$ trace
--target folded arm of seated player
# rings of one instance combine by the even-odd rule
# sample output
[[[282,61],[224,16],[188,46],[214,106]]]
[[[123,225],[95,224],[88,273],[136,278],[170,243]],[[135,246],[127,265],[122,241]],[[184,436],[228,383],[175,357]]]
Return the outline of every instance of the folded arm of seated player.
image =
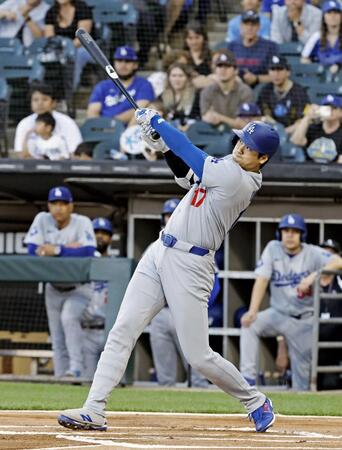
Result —
[[[75,248],[67,247],[62,245],[60,246],[61,250],[58,256],[73,257],[73,256],[78,257],[90,257],[95,255],[96,249],[94,246],[83,246]],[[39,245],[31,243],[29,243],[27,247],[29,255],[36,256],[38,256],[36,252],[39,246]]]

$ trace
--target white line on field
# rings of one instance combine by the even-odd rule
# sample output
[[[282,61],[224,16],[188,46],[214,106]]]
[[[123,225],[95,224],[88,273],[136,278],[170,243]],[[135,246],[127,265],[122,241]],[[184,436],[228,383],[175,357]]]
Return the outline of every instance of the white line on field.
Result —
[[[247,413],[243,414],[239,413],[234,414],[212,413],[190,413],[182,412],[184,413],[174,412],[144,412],[122,411],[109,411],[105,413],[109,417],[119,416],[142,415],[152,416],[156,415],[165,416],[171,416],[178,417],[176,416],[211,417],[246,417]],[[4,414],[8,414],[19,415],[20,413],[41,414],[58,414],[61,412],[58,410],[0,410],[0,415]],[[277,417],[285,418],[316,419],[337,419],[342,420],[342,416],[326,416],[303,415],[292,415],[276,414]]]

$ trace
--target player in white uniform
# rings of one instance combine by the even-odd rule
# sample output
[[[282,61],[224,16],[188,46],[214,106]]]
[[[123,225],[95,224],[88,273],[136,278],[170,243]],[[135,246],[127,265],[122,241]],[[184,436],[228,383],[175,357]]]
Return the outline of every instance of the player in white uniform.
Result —
[[[239,400],[246,408],[255,424],[256,431],[264,431],[272,425],[275,419],[271,402],[258,390],[247,383],[235,366],[210,348],[208,332],[208,299],[212,290],[214,278],[214,253],[221,245],[227,233],[250,203],[262,182],[261,167],[276,151],[279,145],[279,135],[270,125],[260,122],[251,122],[242,130],[235,130],[235,145],[232,154],[221,159],[213,158],[192,144],[186,136],[167,123],[154,110],[144,109],[136,112],[137,122],[142,126],[144,139],[152,146],[164,152],[167,161],[177,178],[185,178],[191,184],[195,174],[197,181],[181,201],[158,239],[152,244],[139,263],[128,286],[115,324],[110,332],[99,362],[88,397],[83,408],[63,411],[58,418],[61,425],[71,428],[106,430],[105,406],[112,389],[119,383],[137,339],[154,316],[168,303],[176,328],[181,348],[190,365],[213,383]],[[155,142],[150,138],[154,128],[162,138]]]
[[[84,311],[80,322],[84,332],[83,346],[84,358],[84,378],[91,380],[94,375],[100,355],[104,347],[105,341],[105,323],[106,311],[108,300],[108,281],[94,281],[91,283],[92,289],[92,297],[90,302]],[[112,238],[112,224],[107,218],[100,217],[93,219],[92,223],[96,239],[98,256],[105,257],[109,256],[108,251]]]
[[[315,272],[324,266],[328,270],[336,270],[342,267],[342,259],[334,256],[320,247],[305,243],[307,231],[304,219],[298,214],[288,214],[283,217],[279,223],[277,235],[278,239],[269,242],[263,252],[260,260],[255,271],[257,277],[253,288],[249,310],[241,317],[240,358],[240,369],[242,374],[250,384],[255,385],[255,381],[257,372],[259,336],[273,336],[282,335],[286,338],[291,362],[292,380],[292,387],[297,390],[305,390],[309,389],[312,346],[313,297],[309,287],[314,280]],[[259,308],[269,283],[271,295],[270,307],[259,313]]]
[[[29,254],[37,256],[74,257],[93,256],[96,250],[96,242],[91,222],[88,217],[73,213],[73,196],[68,188],[63,186],[50,189],[48,196],[48,204],[49,212],[41,212],[37,214],[25,238]],[[47,283],[45,291],[45,301],[49,327],[52,342],[54,366],[54,373],[56,377],[70,376],[81,377],[83,368],[83,361],[82,344],[83,332],[80,321],[81,316],[91,297],[91,291],[90,284],[64,283]]]

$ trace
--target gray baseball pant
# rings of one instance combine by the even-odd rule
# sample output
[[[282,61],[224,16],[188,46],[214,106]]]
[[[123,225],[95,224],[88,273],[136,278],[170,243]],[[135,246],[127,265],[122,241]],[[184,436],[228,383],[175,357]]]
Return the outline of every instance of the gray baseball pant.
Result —
[[[158,384],[165,386],[175,386],[177,377],[177,367],[178,355],[179,353],[185,372],[188,373],[188,363],[184,356],[180,346],[172,316],[169,308],[165,307],[152,319],[150,327],[150,338],[153,360],[157,374]],[[192,369],[191,372],[191,383],[193,387],[208,388],[208,381],[200,373]]]
[[[128,286],[115,323],[109,334],[104,350],[101,355],[89,394],[84,407],[103,415],[109,395],[114,387],[120,382],[137,339],[156,314],[165,306],[165,298],[172,314],[181,347],[185,357],[191,366],[216,385],[242,402],[250,413],[264,404],[265,396],[247,383],[235,366],[210,348],[209,343],[207,304],[214,280],[214,260],[212,252],[202,257],[173,248],[164,247],[159,239],[145,252]]]
[[[240,346],[240,370],[243,376],[250,379],[256,379],[259,354],[259,337],[264,336],[274,336],[283,335],[287,342],[291,364],[292,378],[292,387],[296,390],[308,390],[310,383],[310,376],[312,349],[312,317],[299,319],[292,318],[289,316],[281,313],[271,307],[257,314],[256,320],[248,327],[241,327]]]
[[[91,298],[91,290],[90,285],[83,285],[67,292],[60,292],[49,283],[45,287],[45,302],[49,328],[51,337],[53,353],[54,369],[54,375],[57,377],[63,377],[67,371],[79,371],[82,375],[83,367],[83,353],[82,349],[83,333],[81,326],[81,317],[83,312]]]

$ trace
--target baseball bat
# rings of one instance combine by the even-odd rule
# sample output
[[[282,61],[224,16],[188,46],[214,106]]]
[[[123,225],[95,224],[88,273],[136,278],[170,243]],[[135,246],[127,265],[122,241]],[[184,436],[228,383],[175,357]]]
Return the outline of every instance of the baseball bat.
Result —
[[[138,105],[134,99],[127,90],[121,81],[117,73],[103,52],[94,40],[86,30],[82,28],[76,30],[75,36],[80,40],[82,45],[92,57],[99,66],[105,71],[107,75],[113,82],[130,103],[134,110],[140,109]],[[152,138],[155,140],[159,139],[160,136],[155,130],[152,134]]]

